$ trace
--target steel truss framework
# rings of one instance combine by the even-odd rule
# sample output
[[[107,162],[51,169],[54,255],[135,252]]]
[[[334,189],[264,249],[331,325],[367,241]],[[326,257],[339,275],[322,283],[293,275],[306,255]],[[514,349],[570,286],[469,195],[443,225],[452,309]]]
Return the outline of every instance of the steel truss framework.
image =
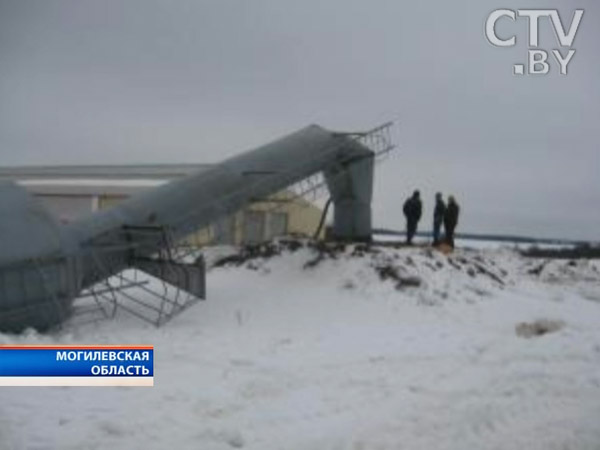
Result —
[[[86,249],[93,260],[97,278],[104,280],[82,292],[74,303],[72,315],[67,324],[80,325],[112,318],[121,310],[158,327],[164,324],[205,297],[205,265],[201,251],[194,244],[173,241],[168,227],[135,227],[125,226],[119,232],[97,238],[87,244]],[[282,208],[282,202],[290,202],[300,199],[315,201],[327,194],[327,184],[323,173],[318,173],[294,184],[286,190],[290,194],[280,201],[257,197],[254,201],[273,204],[266,210],[270,212]],[[395,147],[392,142],[391,129],[393,124],[390,122],[363,133],[335,133],[355,140],[373,151],[376,163],[383,161]],[[124,245],[129,255],[131,268],[115,275],[102,263],[111,252],[123,252]],[[133,238],[146,235],[153,241],[160,239],[163,243],[161,251],[149,256],[138,242],[143,240]]]

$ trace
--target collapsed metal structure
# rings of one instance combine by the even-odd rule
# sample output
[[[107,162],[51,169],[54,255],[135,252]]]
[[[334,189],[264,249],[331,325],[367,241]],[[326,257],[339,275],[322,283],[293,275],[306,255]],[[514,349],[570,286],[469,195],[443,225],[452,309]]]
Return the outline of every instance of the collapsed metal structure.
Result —
[[[118,307],[115,291],[154,312],[157,325],[188,307],[193,299],[205,298],[205,279],[203,259],[175,258],[176,242],[221,218],[283,189],[321,175],[322,182],[309,182],[305,193],[326,185],[334,205],[333,238],[345,240],[369,240],[371,236],[371,205],[375,156],[391,150],[389,123],[365,133],[337,133],[312,125],[275,141],[224,161],[207,170],[138,195],[108,210],[96,213],[72,224],[62,225],[35,199],[15,183],[0,183],[0,331],[19,331],[28,327],[45,330],[61,323],[73,314],[73,300],[82,296],[94,299],[97,309],[106,315]],[[127,274],[128,269],[138,269],[163,281],[165,293],[168,285],[177,289],[175,296],[170,298],[146,287],[147,281],[142,282]],[[161,302],[154,305],[122,293],[129,287],[139,287],[160,298]],[[139,315],[139,310],[131,309],[132,313]]]

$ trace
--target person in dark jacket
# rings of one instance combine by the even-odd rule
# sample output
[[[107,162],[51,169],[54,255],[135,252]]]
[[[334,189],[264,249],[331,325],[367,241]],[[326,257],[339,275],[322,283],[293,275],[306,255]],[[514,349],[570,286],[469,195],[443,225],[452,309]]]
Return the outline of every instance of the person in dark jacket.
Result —
[[[410,245],[415,234],[417,230],[417,226],[422,214],[422,204],[419,191],[415,190],[410,198],[406,200],[403,206],[403,212],[405,216],[406,220],[406,243]]]
[[[441,227],[443,222],[446,209],[446,206],[442,198],[442,194],[438,192],[435,197],[435,204],[433,222],[433,245],[435,246],[439,245],[440,241],[440,237]]]
[[[448,204],[444,216],[444,220],[445,236],[446,242],[450,247],[454,248],[454,235],[456,226],[457,226],[460,209],[458,204],[453,196],[448,196]]]

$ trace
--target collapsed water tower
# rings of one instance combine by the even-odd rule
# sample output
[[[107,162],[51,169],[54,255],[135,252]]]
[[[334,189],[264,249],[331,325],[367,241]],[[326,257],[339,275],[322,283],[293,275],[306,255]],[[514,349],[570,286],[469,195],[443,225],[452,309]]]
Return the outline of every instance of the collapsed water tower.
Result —
[[[300,186],[297,196],[322,188],[327,188],[334,207],[332,235],[335,239],[367,241],[371,239],[371,207],[375,158],[392,150],[389,123],[363,133],[335,133],[314,124],[275,141],[226,160],[207,169],[142,193],[104,211],[100,211],[68,224],[61,224],[26,190],[12,182],[0,182],[0,236],[4,237],[0,250],[0,331],[18,331],[28,327],[46,329],[61,323],[72,315],[74,300],[84,295],[92,296],[106,313],[101,299],[111,304],[113,313],[118,306],[115,291],[145,287],[134,279],[116,286],[112,281],[116,276],[123,280],[125,269],[139,269],[197,298],[205,298],[204,266],[201,262],[178,256],[178,242],[200,229],[255,202],[295,185]],[[176,300],[166,306],[170,314],[165,313],[165,304],[149,308],[159,312],[156,324],[189,306]]]

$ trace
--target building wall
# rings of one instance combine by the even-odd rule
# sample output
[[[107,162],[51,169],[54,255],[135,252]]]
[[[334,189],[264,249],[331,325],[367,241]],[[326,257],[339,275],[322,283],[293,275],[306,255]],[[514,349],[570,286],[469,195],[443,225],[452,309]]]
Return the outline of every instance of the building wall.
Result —
[[[252,204],[249,208],[254,211],[263,211],[267,214],[266,221],[266,238],[276,237],[278,230],[273,230],[276,220],[274,220],[274,216],[284,213],[287,217],[285,234],[290,235],[295,235],[307,237],[312,237],[319,223],[322,213],[321,209],[317,207],[313,204],[301,198],[290,198],[290,194],[285,192],[273,196],[268,199],[271,200]]]
[[[322,212],[317,206],[301,198],[290,199],[288,192],[270,197],[270,201],[253,203],[243,210],[224,218],[220,221],[189,236],[186,240],[188,244],[198,245],[219,244],[238,244],[260,242],[284,235],[291,235],[307,237],[312,237],[320,221]],[[100,210],[116,205],[127,197],[100,197]],[[323,229],[322,231],[319,237],[323,237]]]
[[[112,207],[117,205],[130,197],[126,195],[100,195],[98,202],[98,209],[101,210],[108,209]]]
[[[319,224],[322,212],[319,208],[307,201],[297,199],[292,202],[284,203],[263,202],[251,204],[245,209],[225,218],[218,224],[214,224],[197,232],[187,238],[188,243],[195,245],[222,244],[241,244],[262,242],[280,236],[312,237]],[[223,239],[221,232],[225,227],[227,236],[234,239]],[[318,237],[322,238],[324,234],[323,229]],[[257,229],[261,232],[256,234]],[[257,220],[260,224],[256,225]]]

